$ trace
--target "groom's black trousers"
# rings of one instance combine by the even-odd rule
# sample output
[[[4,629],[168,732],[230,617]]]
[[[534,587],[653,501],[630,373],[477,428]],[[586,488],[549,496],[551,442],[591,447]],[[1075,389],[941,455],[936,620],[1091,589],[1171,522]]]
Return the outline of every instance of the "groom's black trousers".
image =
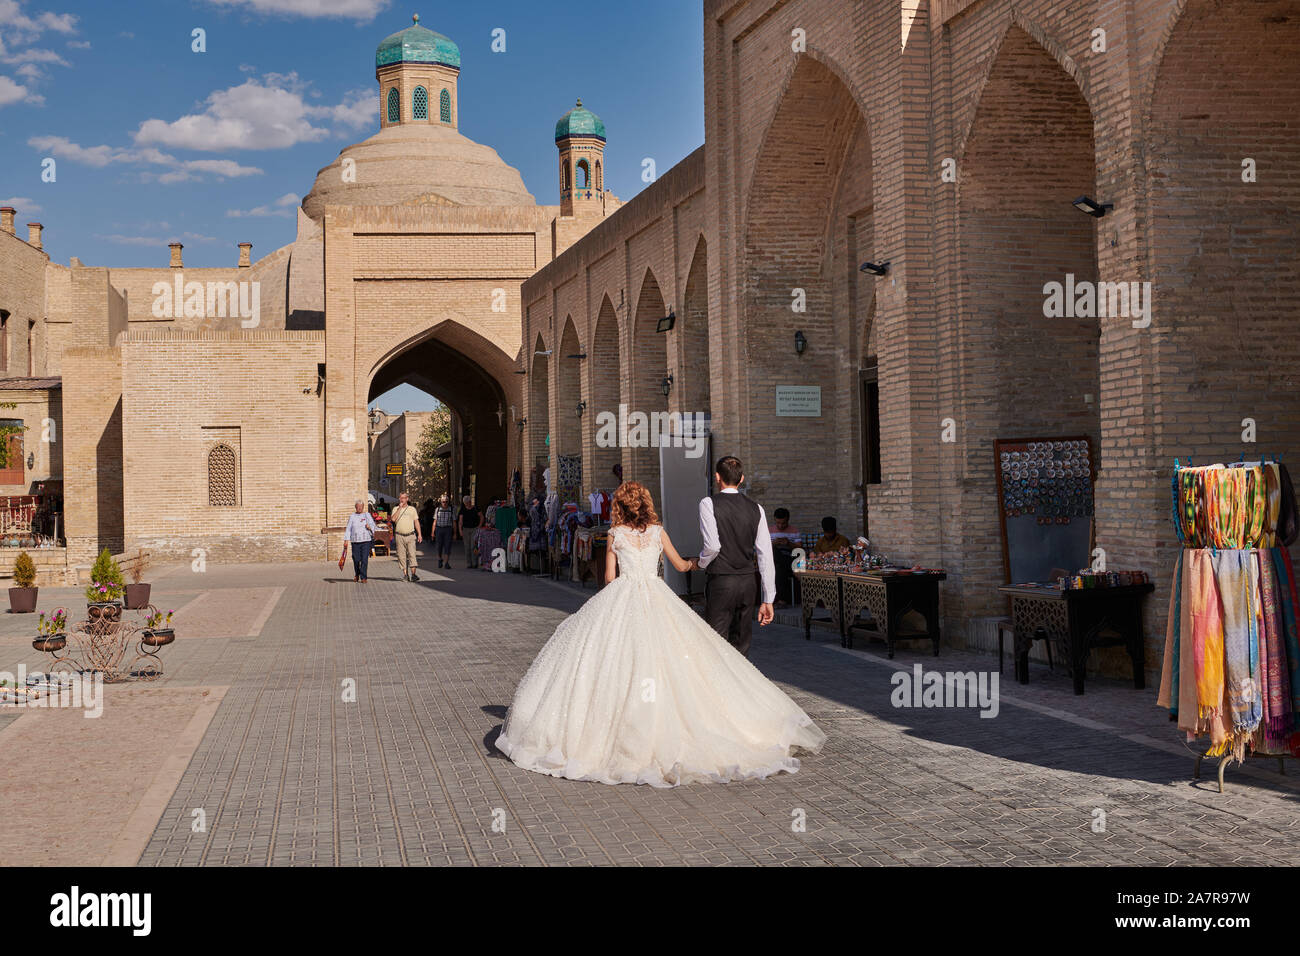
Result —
[[[722,636],[741,653],[748,656],[751,641],[753,613],[755,605],[755,582],[753,572],[741,574],[710,574],[706,576],[705,599],[705,619],[709,626]]]

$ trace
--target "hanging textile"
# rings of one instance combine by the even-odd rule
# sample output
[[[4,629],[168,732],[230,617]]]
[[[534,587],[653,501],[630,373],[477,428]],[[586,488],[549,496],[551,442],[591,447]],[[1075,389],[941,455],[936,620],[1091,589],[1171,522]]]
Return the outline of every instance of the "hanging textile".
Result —
[[[1176,468],[1171,484],[1173,525],[1183,547],[1176,564],[1167,626],[1159,705],[1168,707],[1189,739],[1209,734],[1208,756],[1228,755],[1240,762],[1250,753],[1280,754],[1300,751],[1297,717],[1300,712],[1300,611],[1294,570],[1286,545],[1294,540],[1297,506],[1289,475],[1280,463],[1263,461]]]

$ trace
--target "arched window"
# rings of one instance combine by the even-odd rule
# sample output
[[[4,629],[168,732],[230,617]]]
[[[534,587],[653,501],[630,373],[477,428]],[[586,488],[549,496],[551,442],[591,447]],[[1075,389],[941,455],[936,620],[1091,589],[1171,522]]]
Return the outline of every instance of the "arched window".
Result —
[[[586,159],[581,159],[576,166],[576,184],[578,189],[585,190],[590,188],[590,172],[588,163]]]
[[[208,471],[209,505],[214,506],[237,506],[238,500],[237,459],[234,451],[228,444],[220,443],[212,447],[208,455]]]
[[[569,168],[567,160],[563,159],[561,161],[561,188],[562,192],[568,192],[569,188]]]
[[[451,105],[451,98],[448,90],[444,88],[440,94],[440,118],[443,123],[449,124],[452,122]]]
[[[389,123],[395,123],[400,121],[400,97],[397,88],[391,88],[388,94],[387,103],[387,119]]]
[[[601,162],[598,159],[595,164],[595,187],[597,191],[603,191],[603,175]]]
[[[413,118],[416,120],[428,120],[428,97],[427,90],[422,86],[417,86],[414,91],[413,96]]]

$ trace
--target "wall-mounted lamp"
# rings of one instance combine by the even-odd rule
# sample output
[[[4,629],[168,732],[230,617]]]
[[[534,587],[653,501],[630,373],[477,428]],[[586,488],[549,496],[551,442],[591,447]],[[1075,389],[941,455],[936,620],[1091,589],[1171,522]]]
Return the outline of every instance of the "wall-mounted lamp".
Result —
[[[868,262],[864,262],[860,267],[860,271],[866,273],[879,277],[884,276],[888,273],[890,262],[886,261],[880,263]]]
[[[1096,218],[1100,218],[1104,216],[1108,210],[1114,210],[1114,203],[1099,203],[1085,195],[1078,198],[1071,203],[1078,210]]]
[[[515,370],[514,374],[519,375],[528,375],[527,370]]]
[[[34,468],[35,462],[33,453],[29,453],[27,457],[26,464],[27,469],[30,470]]]
[[[518,419],[517,425],[521,431],[522,431],[525,426],[527,422],[527,417]]]
[[[802,355],[805,351],[807,347],[807,340],[802,331],[796,331],[795,336],[795,347],[797,355]]]
[[[668,332],[674,327],[676,319],[675,313],[670,309],[668,315],[658,320],[656,328],[656,332]]]
[[[581,418],[583,415],[587,407],[587,403],[584,401],[579,401],[577,404],[576,409],[578,417]]]
[[[584,360],[587,358],[587,354],[585,353],[575,353],[566,355],[565,357],[571,359]]]
[[[662,380],[661,385],[662,392],[665,397],[669,396],[671,392],[674,380],[673,375],[669,374]]]
[[[534,355],[537,356],[550,356],[554,350],[535,350]]]

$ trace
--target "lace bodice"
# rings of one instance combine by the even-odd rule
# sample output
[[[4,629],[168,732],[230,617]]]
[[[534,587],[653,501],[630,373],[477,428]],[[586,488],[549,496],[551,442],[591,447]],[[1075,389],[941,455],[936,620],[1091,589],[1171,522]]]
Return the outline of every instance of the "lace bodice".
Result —
[[[617,558],[620,576],[637,577],[654,577],[658,576],[662,551],[662,543],[660,538],[661,526],[652,524],[643,531],[638,532],[626,526],[618,526],[611,531],[611,543]]]

